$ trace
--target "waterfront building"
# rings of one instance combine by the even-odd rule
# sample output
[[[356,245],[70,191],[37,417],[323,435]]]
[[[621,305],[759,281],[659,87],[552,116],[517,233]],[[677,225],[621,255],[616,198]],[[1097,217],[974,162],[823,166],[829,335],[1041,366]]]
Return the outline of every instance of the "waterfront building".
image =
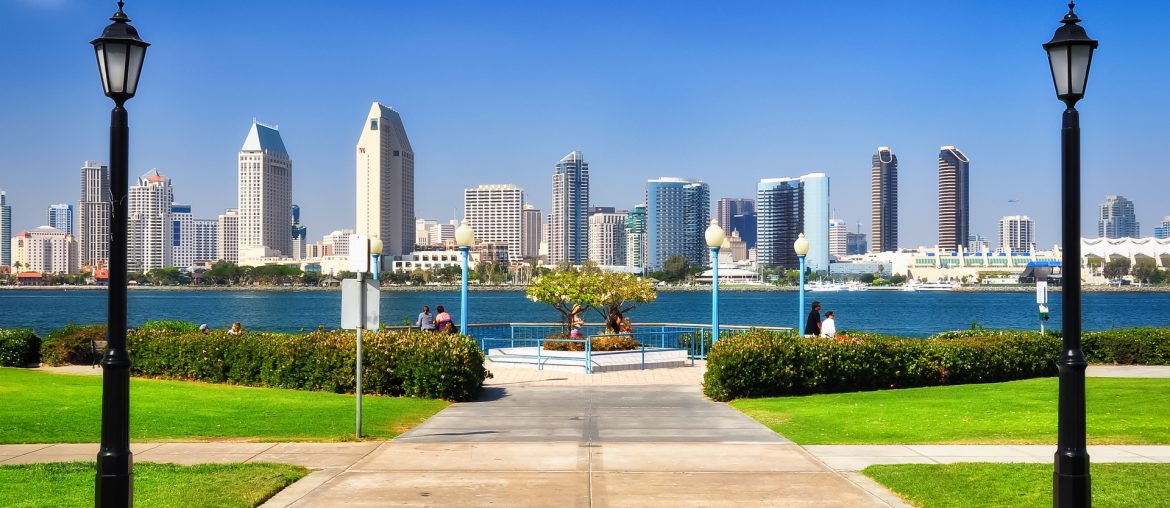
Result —
[[[946,251],[955,251],[959,246],[968,247],[967,243],[969,232],[969,158],[955,146],[942,146],[938,160],[938,243],[940,248]]]
[[[218,260],[218,220],[214,219],[202,219],[196,218],[191,221],[193,233],[192,236],[193,243],[192,256],[192,262],[191,266],[195,266],[200,262],[214,261]]]
[[[860,255],[868,252],[866,234],[860,233],[853,233],[851,232],[846,234],[846,255]]]
[[[966,245],[969,252],[986,252],[990,250],[989,242],[985,237],[979,234],[970,234]]]
[[[1114,239],[1119,238],[1140,238],[1140,225],[1136,218],[1133,202],[1120,195],[1109,195],[1103,204],[1099,205],[1098,230],[1098,237]]]
[[[50,227],[64,231],[72,235],[74,234],[74,208],[72,204],[62,203],[64,204],[52,204],[48,206],[47,213],[47,223]]]
[[[660,270],[671,255],[680,255],[686,258],[691,266],[707,266],[710,262],[704,235],[710,219],[709,185],[702,181],[671,177],[663,177],[647,181],[646,187],[646,262],[648,270]]]
[[[22,231],[10,239],[13,266],[17,266],[22,271],[49,273],[74,274],[78,272],[77,246],[72,235],[64,231],[47,226],[41,226],[30,231]]]
[[[356,148],[356,234],[380,238],[383,242],[383,255],[392,257],[404,255],[414,250],[415,213],[414,200],[414,154],[400,115],[392,108],[374,102],[364,123]]]
[[[350,235],[356,234],[354,229],[342,229],[335,230],[324,236],[322,241],[324,245],[323,256],[337,256],[346,257],[349,255]]]
[[[823,173],[812,173],[796,178],[774,178],[760,180],[757,185],[757,260],[763,266],[799,269],[799,259],[792,246],[801,232],[809,242],[809,251],[805,258],[807,268],[815,272],[828,271],[830,259],[829,216],[829,178]]]
[[[238,248],[239,244],[238,236],[239,228],[239,215],[237,209],[227,209],[224,213],[219,215],[217,219],[217,239],[216,258],[219,260],[225,260],[234,263],[239,263],[239,252]]]
[[[427,271],[452,267],[461,267],[462,263],[459,249],[448,249],[433,251],[415,251],[391,261],[391,270],[398,272],[409,272],[417,269]],[[481,261],[481,254],[480,249],[469,250],[469,264],[474,265]]]
[[[6,192],[0,188],[0,265],[5,266],[11,266],[13,262],[12,255],[12,235],[11,231],[12,213],[11,205],[8,204]]]
[[[429,219],[416,218],[415,235],[415,247],[429,245],[431,244],[430,240],[431,228],[439,224],[437,220]]]
[[[548,263],[554,265],[567,261],[573,264],[579,264],[585,261],[588,255],[588,211],[590,199],[589,166],[580,151],[573,151],[560,160],[556,165],[552,179],[552,208],[549,220],[549,234]]]
[[[195,228],[191,205],[185,204],[171,204],[171,239],[172,261],[168,266],[174,266],[184,270],[188,269],[194,264],[195,256]]]
[[[507,245],[509,262],[518,263],[523,259],[523,233],[522,229],[524,194],[523,190],[513,184],[492,184],[464,189],[464,216],[475,234],[476,243],[489,243]]]
[[[724,231],[729,232],[737,228],[732,219],[737,215],[745,215],[749,214],[754,215],[755,211],[755,203],[754,199],[734,198],[725,197],[720,199],[716,205],[716,218],[719,225]]]
[[[95,161],[85,161],[80,171],[80,195],[78,205],[77,241],[79,252],[79,263],[84,266],[106,266],[109,258],[110,213],[112,198],[108,168]]]
[[[1007,253],[1026,253],[1035,250],[1035,222],[1026,215],[1004,216],[1000,222],[1000,251]]]
[[[848,255],[847,242],[848,229],[846,221],[839,219],[830,219],[828,227],[829,245],[829,254],[831,258],[838,259]]]
[[[1151,237],[1140,238],[1126,237],[1117,239],[1099,238],[1081,238],[1081,247],[1083,259],[1082,265],[1097,279],[1087,282],[1102,283],[1108,283],[1102,275],[1101,270],[1108,261],[1120,258],[1128,259],[1130,266],[1135,266],[1140,262],[1148,263],[1152,262],[1158,268],[1170,271],[1170,239],[1159,239]]]
[[[599,211],[591,214],[589,218],[589,259],[602,266],[625,266],[627,251],[627,234],[626,227],[628,216],[627,211],[610,208],[606,211]]]
[[[173,198],[173,189],[170,180],[159,173],[155,168],[140,176],[136,185],[130,186],[128,194],[128,267],[130,271],[146,272],[150,270],[173,266],[173,227],[171,213]]]
[[[641,272],[646,268],[646,235],[647,205],[643,203],[635,206],[627,212],[626,229],[627,238],[626,243],[626,266]]]
[[[278,256],[291,254],[291,238],[289,234],[289,214],[292,204],[292,171],[293,165],[277,128],[254,120],[238,155],[238,256],[242,258]]]
[[[1164,216],[1159,225],[1154,228],[1154,238],[1159,239],[1170,239],[1170,216]]]
[[[539,254],[543,224],[541,211],[529,204],[525,204],[522,211],[521,230],[521,253],[523,259],[535,259],[539,257]]]
[[[871,166],[871,244],[869,249],[873,252],[894,251],[898,250],[898,181],[897,176],[898,164],[896,155],[887,147],[879,147],[872,157]]]
[[[307,227],[300,222],[300,206],[293,204],[291,212],[292,217],[291,230],[291,234],[292,250],[291,257],[297,260],[304,259],[305,249],[305,245],[307,241]]]
[[[738,231],[747,248],[754,249],[757,244],[757,238],[756,236],[758,224],[758,219],[757,212],[754,210],[750,212],[733,215],[731,219],[731,229],[728,231]]]

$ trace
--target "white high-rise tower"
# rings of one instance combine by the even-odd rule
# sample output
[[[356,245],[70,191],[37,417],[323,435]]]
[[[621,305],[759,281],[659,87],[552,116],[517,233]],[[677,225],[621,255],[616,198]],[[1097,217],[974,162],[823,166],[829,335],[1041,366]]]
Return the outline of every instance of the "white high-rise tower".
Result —
[[[480,185],[476,188],[464,189],[464,216],[475,233],[476,242],[503,244],[507,244],[509,261],[514,263],[523,260],[522,212],[524,199],[524,191],[513,184],[496,184],[492,185]]]
[[[292,242],[290,233],[292,198],[292,164],[277,128],[264,125],[254,120],[238,157],[238,212],[239,220],[238,239],[240,259],[281,254],[291,256]]]
[[[154,269],[172,266],[173,242],[172,208],[173,192],[170,180],[160,174],[155,168],[140,177],[137,184],[129,188],[128,223],[128,262],[130,270],[144,272]]]
[[[79,252],[79,261],[82,266],[90,266],[105,265],[109,260],[110,211],[112,199],[108,167],[100,165],[97,161],[86,161],[81,169],[80,186],[80,195],[78,205],[77,241]]]
[[[383,243],[383,255],[388,256],[401,256],[410,253],[414,247],[416,225],[414,207],[414,155],[399,113],[374,101],[364,124],[356,147],[356,217],[355,230],[357,234],[380,238]]]

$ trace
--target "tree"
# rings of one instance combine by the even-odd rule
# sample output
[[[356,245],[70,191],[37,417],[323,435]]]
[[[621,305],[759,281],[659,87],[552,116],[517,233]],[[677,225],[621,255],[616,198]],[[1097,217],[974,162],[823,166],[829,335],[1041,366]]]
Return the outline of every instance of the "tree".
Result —
[[[165,268],[159,268],[148,271],[146,275],[147,279],[154,285],[173,285],[179,282],[182,275],[177,267],[169,267]]]
[[[626,313],[633,310],[640,303],[651,302],[656,299],[656,291],[650,281],[628,274],[610,273],[600,272],[591,276],[595,278],[593,282],[597,284],[600,295],[598,302],[600,308],[596,309],[602,314],[603,320],[607,319],[610,313],[616,313],[618,320],[623,319]],[[616,333],[616,329],[607,330]]]
[[[1107,262],[1104,267],[1103,274],[1106,279],[1113,280],[1119,279],[1130,272],[1130,261],[1126,258],[1118,258]]]
[[[322,276],[321,272],[317,271],[309,270],[311,271],[305,271],[301,274],[300,279],[301,284],[312,286],[318,286],[322,280]]]
[[[1154,273],[1158,271],[1156,264],[1151,260],[1146,261],[1140,261],[1132,267],[1131,274],[1136,280],[1143,282],[1150,282],[1150,278],[1154,276]]]
[[[875,280],[874,274],[870,273],[864,273],[859,276],[859,281],[866,284],[872,284]]]
[[[907,277],[901,274],[893,274],[890,279],[890,283],[894,285],[898,285],[903,284],[907,281]]]
[[[562,326],[567,330],[575,317],[589,309],[595,307],[600,304],[599,286],[595,274],[584,272],[569,265],[561,267],[552,273],[535,279],[528,287],[526,293],[529,299],[535,302],[548,304],[561,314]]]
[[[207,280],[216,285],[235,284],[241,282],[243,271],[238,265],[226,260],[221,260],[213,264],[211,268],[203,273],[203,277]]]
[[[690,266],[689,262],[684,256],[675,254],[668,257],[663,264],[662,269],[651,273],[652,277],[658,280],[671,283],[681,282],[686,279],[690,272]]]

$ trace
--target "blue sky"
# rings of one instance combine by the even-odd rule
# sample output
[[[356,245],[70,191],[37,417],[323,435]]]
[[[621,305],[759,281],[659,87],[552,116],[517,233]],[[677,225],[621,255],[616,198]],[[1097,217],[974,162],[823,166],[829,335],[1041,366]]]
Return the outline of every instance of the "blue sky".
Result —
[[[1060,1],[656,2],[482,2],[268,1],[130,2],[125,9],[150,47],[138,96],[130,102],[132,179],[154,167],[174,180],[176,201],[192,204],[198,217],[211,217],[236,204],[235,159],[253,117],[278,126],[294,162],[294,197],[313,238],[353,224],[354,146],[371,101],[377,100],[401,112],[416,153],[416,215],[444,219],[462,211],[462,189],[484,183],[516,183],[542,209],[549,207],[552,166],[570,150],[582,150],[591,166],[593,203],[624,208],[642,201],[645,179],[661,176],[698,178],[710,182],[712,197],[752,196],[757,179],[820,172],[830,175],[833,215],[869,228],[869,158],[878,146],[891,146],[900,159],[901,245],[934,245],[937,241],[937,153],[942,145],[956,145],[971,158],[971,230],[995,240],[1002,215],[1025,214],[1036,220],[1041,249],[1059,239],[1059,131],[1062,106],[1055,98],[1043,49],[1067,7]],[[91,45],[115,9],[114,2],[71,0],[0,0],[0,28],[22,50],[1,52],[0,183],[14,209],[14,231],[42,225],[47,204],[76,201],[81,162],[108,159],[109,100],[102,96]],[[1170,58],[1159,6],[1146,2],[1091,2],[1076,8],[1091,36],[1101,41],[1081,110],[1084,153],[1083,231],[1094,237],[1096,207],[1110,193],[1133,199],[1145,235],[1169,211],[1166,161],[1155,148],[1170,140],[1165,94]]]

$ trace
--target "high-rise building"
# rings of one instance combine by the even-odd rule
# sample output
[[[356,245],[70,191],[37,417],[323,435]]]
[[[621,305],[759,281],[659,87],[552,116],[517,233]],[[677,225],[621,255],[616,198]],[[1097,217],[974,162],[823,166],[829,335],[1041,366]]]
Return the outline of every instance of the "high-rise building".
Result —
[[[866,235],[862,233],[856,233],[850,232],[846,234],[846,255],[861,255],[867,253],[867,242]]]
[[[522,212],[521,231],[522,245],[521,250],[523,259],[538,259],[541,240],[542,218],[541,211],[529,204],[525,204]]]
[[[646,264],[649,270],[660,270],[671,255],[684,256],[692,266],[704,266],[710,263],[704,236],[710,217],[709,185],[702,181],[670,177],[648,180],[646,187]]]
[[[300,222],[300,206],[293,204],[291,212],[292,217],[291,225],[292,257],[299,260],[305,258],[305,246],[307,242],[307,227]]]
[[[106,266],[109,258],[110,224],[110,214],[112,199],[108,167],[100,165],[97,161],[85,161],[80,171],[80,195],[78,205],[77,241],[80,265],[93,267],[99,265]]]
[[[523,258],[522,214],[524,199],[524,191],[513,184],[493,184],[464,189],[464,215],[475,234],[476,242],[481,243],[489,243],[507,246],[509,263],[519,263]]]
[[[841,258],[848,255],[847,241],[848,229],[847,223],[843,220],[839,219],[830,219],[828,227],[829,247],[829,255],[833,258]]]
[[[938,161],[938,235],[939,247],[945,251],[956,251],[960,245],[965,247],[969,234],[969,158],[955,146],[942,146],[940,150]]]
[[[753,211],[745,213],[733,215],[731,219],[731,229],[725,231],[729,234],[738,230],[742,243],[743,241],[747,249],[755,249],[757,242],[757,235],[758,219],[757,213],[753,208]]]
[[[292,162],[276,127],[263,124],[254,120],[238,156],[238,254],[241,258],[291,255],[290,219],[289,215],[292,204]]]
[[[645,270],[646,266],[646,233],[647,207],[645,203],[636,205],[627,212],[626,232],[627,236],[626,245],[627,249],[626,258],[626,266]]]
[[[734,227],[732,220],[734,216],[738,215],[755,213],[755,204],[754,199],[732,198],[726,197],[720,199],[716,205],[716,218],[720,227],[729,234]]]
[[[1107,196],[1106,202],[1099,206],[1098,236],[1105,238],[1140,238],[1140,225],[1136,218],[1133,202],[1120,195],[1114,196]]]
[[[12,263],[22,271],[73,274],[78,272],[78,266],[76,254],[76,246],[72,235],[64,231],[46,226],[42,226],[30,231],[22,231],[10,240],[10,244],[12,255]]]
[[[173,191],[170,180],[159,173],[155,168],[138,178],[137,184],[129,188],[128,221],[128,270],[141,272],[173,266],[172,260],[173,248],[173,227],[171,215],[171,209],[173,202]]]
[[[580,151],[573,151],[560,160],[556,165],[552,180],[552,208],[549,220],[549,235],[548,262],[554,265],[567,261],[573,264],[579,264],[585,261],[588,255],[588,215],[590,187],[589,182],[589,166]]]
[[[898,250],[898,201],[897,158],[888,147],[879,147],[876,153],[872,156],[871,173],[871,239],[870,251],[875,252],[894,251]]]
[[[1157,239],[1166,239],[1170,238],[1170,216],[1164,216],[1159,225],[1154,228],[1154,237]]]
[[[431,228],[438,224],[438,220],[418,218],[416,219],[415,234],[415,246],[422,246],[431,245],[430,238],[431,232]]]
[[[829,219],[829,178],[823,173],[813,173],[797,178],[776,178],[760,180],[757,186],[757,258],[760,265],[772,267],[779,266],[788,269],[799,269],[799,259],[792,247],[801,232],[809,242],[809,250],[805,260],[807,268],[813,271],[828,271],[830,258]]]
[[[70,234],[74,234],[74,208],[72,204],[66,204],[50,204],[47,210],[47,222],[50,227],[64,231]]]
[[[0,265],[9,266],[13,264],[12,253],[12,235],[11,231],[12,213],[11,205],[8,204],[5,190],[0,190]]]
[[[193,261],[214,261],[218,260],[218,221],[215,219],[201,219],[195,218],[192,222],[194,234],[193,235],[194,246],[193,253]]]
[[[414,154],[399,113],[393,109],[374,102],[364,123],[356,147],[356,234],[380,238],[383,242],[383,255],[393,257],[406,255],[414,250],[415,215],[414,200]]]
[[[224,213],[219,215],[217,219],[217,227],[216,258],[219,260],[225,260],[234,263],[239,263],[239,215],[237,209],[227,209]]]
[[[1027,216],[1016,215],[1003,217],[1000,222],[1000,249],[1005,252],[1032,252],[1035,244],[1035,230],[1034,221]]]
[[[974,253],[990,252],[990,246],[988,240],[983,235],[977,234],[969,234],[966,246],[967,251]]]
[[[191,268],[196,258],[195,231],[195,219],[192,213],[192,207],[188,204],[171,204],[171,221],[172,229],[171,244],[172,256],[170,265],[183,269]]]
[[[625,266],[627,253],[627,236],[626,225],[628,216],[625,210],[615,210],[592,213],[589,218],[589,259],[602,266]]]

